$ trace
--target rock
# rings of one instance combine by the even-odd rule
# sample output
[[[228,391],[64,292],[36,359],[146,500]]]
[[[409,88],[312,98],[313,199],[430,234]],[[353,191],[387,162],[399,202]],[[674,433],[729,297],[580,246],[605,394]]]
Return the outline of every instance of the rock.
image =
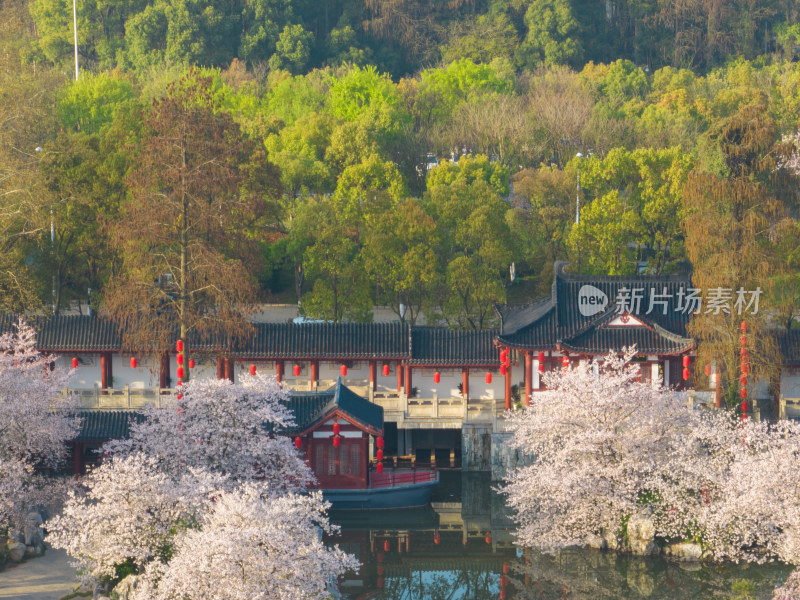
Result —
[[[132,596],[133,592],[138,588],[139,579],[137,575],[129,575],[119,582],[114,589],[114,594],[118,600],[129,600]]]
[[[26,547],[24,543],[20,542],[12,541],[7,542],[7,552],[10,560],[17,563],[22,561],[25,556],[26,551]]]
[[[665,554],[666,554],[680,560],[696,561],[701,559],[703,554],[702,548],[699,544],[691,542],[677,542],[668,545],[665,549]]]
[[[606,540],[602,536],[594,534],[591,534],[588,538],[588,546],[593,549],[598,550],[602,550],[606,549],[608,545]]]
[[[25,538],[23,532],[19,531],[15,531],[17,532],[10,533],[9,536],[9,541],[14,542],[23,543],[24,545],[25,541]]]
[[[26,545],[25,557],[35,557],[42,556],[45,550],[43,543],[40,543],[35,545]]]
[[[614,531],[603,530],[602,537],[606,544],[606,547],[611,550],[618,550],[621,548],[622,544],[620,539]]]
[[[660,550],[655,543],[655,527],[653,521],[649,516],[641,514],[635,514],[630,517],[627,526],[627,530],[631,552],[635,555],[641,556],[658,554]]]
[[[42,543],[44,539],[44,532],[42,527],[43,523],[42,515],[39,512],[33,511],[27,514],[25,518],[23,531],[24,535],[24,543],[28,546],[36,546]]]

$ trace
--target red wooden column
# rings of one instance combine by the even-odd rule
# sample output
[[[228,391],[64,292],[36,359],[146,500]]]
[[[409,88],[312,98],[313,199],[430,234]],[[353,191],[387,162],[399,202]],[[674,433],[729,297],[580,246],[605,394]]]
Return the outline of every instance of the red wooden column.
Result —
[[[283,377],[284,363],[285,362],[281,360],[277,360],[276,363],[276,376],[277,382],[281,382]]]
[[[462,396],[466,402],[469,398],[469,368],[462,368]]]
[[[511,402],[512,374],[512,369],[510,365],[507,368],[505,376],[505,409],[510,411],[511,407]]]
[[[369,360],[369,378],[371,387],[374,392],[376,390],[377,382],[377,362],[374,360]]]
[[[403,385],[403,370],[402,366],[401,361],[397,361],[397,393],[401,392]]]
[[[101,363],[101,389],[108,389],[112,384],[112,356],[110,352],[103,352],[100,357]],[[103,392],[104,395],[107,392]]]
[[[530,406],[530,399],[532,392],[532,355],[530,351],[526,351],[525,353],[525,406]]]
[[[409,365],[405,365],[405,391],[407,396],[410,397],[412,385],[412,367]]]
[[[319,378],[318,374],[319,370],[319,365],[318,361],[314,360],[310,364],[310,376],[311,380],[312,390],[318,389],[319,382]]]
[[[217,356],[217,369],[216,374],[217,380],[222,380],[224,377],[224,362],[222,357],[221,356]]]
[[[234,360],[228,357],[224,359],[225,378],[234,383]]]
[[[159,388],[166,389],[170,387],[170,357],[169,353],[163,353],[160,358],[159,379]]]

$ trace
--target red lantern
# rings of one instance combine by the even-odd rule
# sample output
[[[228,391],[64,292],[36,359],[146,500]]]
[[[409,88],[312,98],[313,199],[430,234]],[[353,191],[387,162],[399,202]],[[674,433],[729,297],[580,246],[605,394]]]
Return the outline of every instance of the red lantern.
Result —
[[[486,385],[487,384],[491,384],[492,382],[492,374],[491,372],[487,372],[485,378]]]
[[[178,393],[176,397],[177,397],[178,400],[180,400],[185,396],[181,393]],[[180,412],[180,409],[179,410]]]
[[[741,409],[742,413],[746,413],[747,412],[749,407],[747,402],[745,401],[744,400],[741,404]]]
[[[192,357],[192,359],[189,359],[188,364],[189,369],[194,369],[195,367],[195,361]]]
[[[741,387],[740,391],[740,395],[742,399],[746,399],[747,397],[747,388],[745,387]]]
[[[434,383],[438,384],[439,382],[440,384],[440,374],[438,371],[434,373],[433,377]]]
[[[384,376],[388,376],[390,373],[390,368],[389,364],[384,364],[383,367],[383,374]]]
[[[503,562],[502,567],[502,573],[504,574],[508,574],[510,570],[510,566],[508,562]]]
[[[376,439],[376,444],[377,448],[382,449],[384,449],[384,440],[382,436],[377,438]]]
[[[295,377],[300,376],[301,372],[301,368],[300,365],[296,364],[295,364],[293,368],[293,373]]]
[[[499,592],[499,600],[506,600],[507,598],[507,593],[506,589],[502,588],[501,588]]]
[[[178,365],[183,365],[184,363],[184,354],[182,353],[178,353],[177,356],[176,360]]]
[[[389,552],[391,547],[390,545],[390,541],[388,539],[384,541],[384,550],[385,552]]]
[[[487,532],[485,536],[485,543],[487,544],[491,544],[492,542],[492,538],[490,532]]]
[[[384,572],[384,566],[382,565],[377,565],[377,575],[379,576],[383,576]]]
[[[710,365],[707,364],[705,367],[704,371],[706,376],[710,376],[711,374],[711,369]]]
[[[537,358],[540,365],[544,362],[545,358],[545,353],[540,351],[538,354]]]
[[[377,449],[376,454],[376,460],[378,461],[382,461],[384,457],[384,453],[383,450],[379,449]]]
[[[683,379],[684,381],[688,381],[690,377],[690,371],[688,368],[684,368],[682,373]]]
[[[343,364],[342,364],[340,368],[340,373],[342,377],[345,377],[347,374],[347,366]]]
[[[433,540],[436,545],[440,544],[441,538],[440,534],[437,531],[434,535]]]
[[[302,439],[298,436],[299,437],[295,437],[294,442],[296,449],[300,450],[302,447]]]
[[[507,369],[508,371],[506,364],[501,364],[500,369],[500,373],[503,377],[504,376],[507,374]]]
[[[747,376],[743,374],[740,377],[740,385],[742,386],[746,386],[747,384]]]
[[[377,578],[377,582],[376,584],[379,589],[382,589],[384,586],[384,579],[383,577],[379,577]]]
[[[509,579],[506,575],[502,575],[500,578],[500,586],[503,588],[507,587],[510,581]]]
[[[750,371],[749,363],[745,362],[741,362],[741,372],[746,375],[748,375]]]
[[[690,365],[690,358],[688,355],[684,355],[682,360],[682,364],[684,368],[688,368]]]
[[[538,366],[538,369],[541,374],[544,374],[545,372],[545,366],[543,362],[540,362]]]
[[[338,435],[334,435],[332,441],[333,447],[338,448],[340,445],[340,438]]]
[[[255,364],[251,364],[249,369],[251,376],[255,376],[257,369]]]
[[[378,463],[376,466],[376,471],[378,474],[382,474],[384,469],[384,467],[382,463]]]
[[[565,369],[569,367],[570,361],[569,357],[565,355],[565,356],[562,357],[562,365]]]
[[[742,334],[746,334],[748,329],[747,324],[745,321],[742,321],[740,325],[740,329],[742,333]]]
[[[742,346],[746,346],[747,344],[747,337],[746,335],[742,335],[740,338],[740,345]]]
[[[176,343],[176,351],[178,352],[182,352],[184,348],[184,344],[182,340],[178,340]]]
[[[78,368],[79,364],[79,360],[77,357],[73,357],[71,363],[73,369],[74,369]]]
[[[183,383],[180,379],[177,383],[177,387],[181,387],[183,384]]]
[[[130,361],[130,365],[132,369],[136,369],[137,367],[137,361],[136,357],[131,357]]]
[[[334,435],[339,435],[340,433],[340,424],[337,422],[336,421],[333,425],[333,431]]]
[[[176,371],[176,374],[179,379],[183,379],[184,377],[184,368],[180,366],[179,366]]]
[[[741,349],[740,347],[740,357],[745,359],[748,358],[749,354],[747,349],[746,347],[742,347]]]

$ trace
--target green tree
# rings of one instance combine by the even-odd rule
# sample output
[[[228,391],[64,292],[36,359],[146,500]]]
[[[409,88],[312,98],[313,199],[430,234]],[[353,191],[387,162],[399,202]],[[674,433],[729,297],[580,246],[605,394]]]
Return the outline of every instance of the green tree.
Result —
[[[307,244],[302,259],[304,276],[313,281],[313,289],[302,296],[300,308],[302,314],[313,318],[331,321],[372,321],[372,310],[371,285],[364,264],[359,237],[359,225],[348,218],[330,198],[314,197],[305,200],[300,210],[304,213],[298,217],[298,224],[302,224],[302,230],[298,232]]]
[[[499,163],[490,162],[487,156],[483,155],[475,156],[462,156],[458,162],[443,161],[429,172],[427,178],[427,187],[429,191],[439,186],[448,186],[456,182],[463,182],[469,184],[479,181],[483,181],[491,188],[493,192],[501,196],[506,196],[509,192],[510,175],[509,169]]]
[[[482,177],[469,182],[462,178],[451,183],[432,186],[426,196],[427,211],[432,215],[440,231],[443,281],[437,292],[436,300],[442,312],[442,316],[450,325],[465,328],[482,329],[493,325],[493,304],[505,300],[504,277],[512,259],[511,237],[505,218],[507,205]]]
[[[524,21],[528,31],[517,52],[517,59],[520,63],[530,67],[543,63],[548,65],[577,64],[582,57],[583,51],[579,33],[579,25],[573,14],[569,0],[531,0],[524,15]]]
[[[309,58],[313,41],[313,34],[305,30],[302,25],[286,25],[277,40],[275,52],[269,59],[269,66],[273,69],[284,69],[296,74],[304,70]]]
[[[397,205],[395,209],[379,215],[366,233],[363,254],[365,267],[378,289],[378,301],[388,304],[402,320],[407,319],[413,327],[423,310],[430,310],[434,287],[441,278],[436,252],[438,247],[438,231],[433,219],[416,199],[407,199]],[[405,317],[400,308],[401,304],[405,307]]]

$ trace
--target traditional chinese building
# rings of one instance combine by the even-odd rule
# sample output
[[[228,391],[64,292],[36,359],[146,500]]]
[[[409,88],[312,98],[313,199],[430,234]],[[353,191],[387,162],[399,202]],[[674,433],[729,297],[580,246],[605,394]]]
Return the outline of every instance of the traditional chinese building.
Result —
[[[190,377],[239,378],[253,369],[274,374],[290,391],[308,393],[331,391],[339,381],[356,395],[382,409],[386,456],[414,458],[420,462],[435,460],[442,466],[461,463],[465,469],[488,470],[495,461],[493,437],[501,433],[504,413],[542,390],[541,373],[604,355],[609,351],[636,344],[643,381],[661,381],[674,388],[692,390],[696,401],[714,402],[715,377],[693,363],[694,343],[686,329],[695,310],[722,310],[726,301],[734,311],[738,300],[747,303],[757,300],[726,289],[701,296],[688,275],[602,277],[569,274],[558,262],[550,295],[524,304],[499,306],[500,329],[466,332],[435,327],[412,327],[403,323],[254,323],[252,338],[232,348],[222,335],[212,340],[186,339]],[[175,386],[177,366],[175,351],[150,358],[123,353],[119,328],[100,317],[58,316],[33,319],[39,349],[57,355],[61,366],[78,365],[71,386],[89,410],[129,410],[157,400]],[[779,334],[785,368],[779,385],[782,396],[800,399],[800,330]],[[772,402],[765,385],[755,389],[755,399]],[[99,442],[86,433],[80,441],[86,451]],[[11,329],[17,318],[0,318],[0,332]],[[509,365],[501,370],[500,351],[509,351]],[[684,361],[688,356],[690,380],[683,380]],[[789,417],[800,410],[786,406]]]
[[[594,276],[576,275],[565,272],[565,263],[557,263],[551,295],[526,304],[497,306],[501,321],[501,328],[497,340],[498,346],[516,352],[522,356],[526,398],[543,389],[540,379],[542,373],[576,362],[584,361],[635,345],[639,354],[636,360],[642,364],[641,376],[644,381],[662,381],[666,385],[682,389],[691,383],[682,380],[683,357],[691,354],[695,344],[686,331],[694,305],[685,299],[694,295],[689,275],[647,276]]]

